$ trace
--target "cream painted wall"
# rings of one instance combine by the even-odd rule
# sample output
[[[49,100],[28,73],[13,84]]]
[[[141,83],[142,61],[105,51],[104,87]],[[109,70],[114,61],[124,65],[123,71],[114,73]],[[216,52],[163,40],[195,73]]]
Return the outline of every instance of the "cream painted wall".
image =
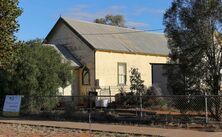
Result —
[[[167,57],[160,56],[140,55],[136,54],[116,53],[110,52],[96,51],[95,56],[96,60],[95,64],[96,72],[96,79],[99,79],[101,87],[105,86],[109,86],[114,87],[118,86],[118,81],[117,74],[118,76],[117,67],[118,62],[122,62],[127,64],[127,82],[126,87],[129,87],[130,85],[129,77],[131,68],[138,68],[141,75],[142,80],[144,80],[144,84],[149,88],[152,84],[152,79],[151,64],[149,63],[166,63],[168,59]],[[118,90],[114,91],[118,93]],[[114,94],[116,93],[111,93]]]
[[[59,89],[59,95],[68,96],[72,96],[71,91],[70,93],[71,89],[71,85],[68,86],[63,89],[61,86]]]

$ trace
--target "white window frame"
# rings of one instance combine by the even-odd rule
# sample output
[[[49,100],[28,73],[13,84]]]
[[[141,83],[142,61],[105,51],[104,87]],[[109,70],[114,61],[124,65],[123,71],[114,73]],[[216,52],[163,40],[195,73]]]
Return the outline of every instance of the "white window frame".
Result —
[[[126,85],[127,79],[127,64],[125,63],[118,63],[117,66],[117,77],[118,85]],[[124,71],[121,75],[120,73],[120,69],[119,68],[120,66],[124,66],[123,72]],[[122,76],[122,80],[120,80],[121,78]]]

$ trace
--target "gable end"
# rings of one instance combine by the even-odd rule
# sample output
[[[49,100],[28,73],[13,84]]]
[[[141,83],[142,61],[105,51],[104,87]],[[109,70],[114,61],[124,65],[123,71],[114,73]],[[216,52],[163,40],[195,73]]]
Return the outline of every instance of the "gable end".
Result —
[[[62,23],[70,29],[76,36],[80,38],[80,40],[81,40],[91,49],[95,51],[95,48],[82,36],[81,35],[80,33],[79,33],[72,27],[61,17],[59,19],[53,27],[46,37],[43,42],[44,43],[48,44],[48,42],[51,36],[56,30],[56,28],[60,22]]]

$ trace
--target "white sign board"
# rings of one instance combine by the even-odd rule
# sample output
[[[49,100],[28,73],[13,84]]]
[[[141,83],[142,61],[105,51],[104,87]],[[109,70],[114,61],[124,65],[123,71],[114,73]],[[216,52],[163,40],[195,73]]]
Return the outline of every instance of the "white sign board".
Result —
[[[20,110],[21,100],[21,96],[19,95],[7,95],[5,98],[4,107],[3,108],[3,112],[19,112]]]

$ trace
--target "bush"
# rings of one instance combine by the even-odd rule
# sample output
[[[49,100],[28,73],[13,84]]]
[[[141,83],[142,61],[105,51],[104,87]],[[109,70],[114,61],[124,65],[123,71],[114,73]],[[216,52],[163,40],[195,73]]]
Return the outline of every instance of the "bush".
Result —
[[[122,86],[119,90],[120,92],[118,95],[117,93],[115,98],[117,107],[136,107],[140,105],[140,95],[136,92],[126,92]],[[142,97],[142,101],[143,107],[160,107],[167,106],[165,105],[169,102],[163,98],[157,95],[159,95],[158,89],[154,88],[156,87],[151,87],[145,92],[143,92]]]
[[[121,107],[125,108],[138,106],[139,104],[139,97],[134,94],[136,93],[132,92],[128,92],[122,91],[118,94],[116,94],[115,98],[117,107]],[[121,91],[121,88],[120,89]]]
[[[35,96],[31,97],[26,97],[22,98],[21,113],[26,114],[37,114],[41,112],[42,111],[51,111],[51,110],[56,108],[56,107],[59,103],[59,98],[55,97],[44,97]]]
[[[148,89],[147,90],[143,97],[143,106],[146,107],[158,107],[158,108],[163,106],[168,103],[167,102],[164,98],[163,98],[158,95],[160,95],[159,90],[158,88],[151,86],[153,87],[151,87]]]
[[[0,71],[0,82],[4,80],[4,84],[0,84],[0,88],[2,92],[0,93],[0,97],[3,97],[8,94],[11,95],[24,95],[22,106],[24,112],[33,112],[40,111],[40,109],[49,110],[54,108],[58,103],[58,98],[46,98],[52,96],[58,96],[58,87],[64,87],[67,83],[71,84],[72,80],[72,72],[71,74],[72,68],[69,62],[63,60],[60,54],[51,46],[46,46],[42,45],[39,41],[36,42],[27,42],[22,46],[18,48],[18,52],[14,58],[14,62],[12,62],[10,66],[11,72],[6,72]]]

